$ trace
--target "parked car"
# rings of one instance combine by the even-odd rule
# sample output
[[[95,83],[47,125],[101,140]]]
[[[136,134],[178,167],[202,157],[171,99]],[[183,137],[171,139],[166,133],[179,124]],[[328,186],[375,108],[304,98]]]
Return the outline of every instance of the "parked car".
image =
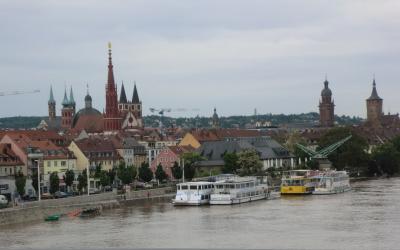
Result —
[[[1,195],[0,196],[0,209],[3,208],[4,208],[8,206],[8,202],[9,202],[7,198],[5,197],[7,196]]]
[[[99,194],[100,192],[100,190],[96,188],[90,188],[89,190],[89,194]]]
[[[23,196],[22,199],[22,200],[27,201],[36,201],[37,199],[37,197],[33,195],[29,195],[27,194]]]
[[[47,199],[53,199],[54,198],[53,195],[52,195],[49,193],[44,193],[42,194],[41,195],[41,199],[44,199],[42,200]]]
[[[110,186],[105,186],[104,189],[105,192],[109,192],[113,190],[114,189]]]
[[[58,191],[54,193],[53,197],[57,199],[60,198],[65,198],[69,196],[67,193],[59,191]]]

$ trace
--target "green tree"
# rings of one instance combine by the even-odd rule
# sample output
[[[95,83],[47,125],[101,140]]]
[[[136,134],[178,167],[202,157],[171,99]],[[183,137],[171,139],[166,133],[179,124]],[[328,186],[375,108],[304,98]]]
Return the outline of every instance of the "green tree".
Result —
[[[96,166],[94,176],[94,178],[100,178],[102,170],[102,167],[101,163],[97,165]]]
[[[32,172],[31,181],[32,181],[32,185],[35,190],[35,193],[38,194],[38,173],[36,169],[35,168]]]
[[[351,174],[360,173],[366,173],[368,169],[368,162],[370,158],[367,152],[369,146],[366,140],[354,133],[352,133],[352,138],[346,142],[329,155],[328,158],[332,163],[334,167],[339,170],[343,170],[346,168]],[[330,130],[323,136],[321,138],[319,142],[319,146],[317,150],[324,148],[346,137],[351,134],[351,130],[348,128],[338,127],[340,128],[334,128]]]
[[[24,196],[25,192],[26,180],[26,178],[20,170],[15,176],[15,184],[17,191],[18,192],[20,196]]]
[[[153,173],[150,168],[148,163],[144,162],[145,163],[142,163],[139,169],[139,177],[142,181],[147,182],[151,181],[153,178]]]
[[[87,180],[87,172],[86,170],[87,169],[83,170],[81,174],[79,174],[78,179],[78,189],[81,193],[84,188],[87,188],[88,185]]]
[[[387,143],[381,145],[375,148],[372,153],[372,158],[373,160],[381,171],[389,176],[393,176],[395,174],[400,172],[400,152],[396,150],[396,146],[391,142],[387,142]]]
[[[75,174],[73,170],[68,170],[65,172],[64,179],[65,183],[68,188],[70,189],[72,185],[75,178]]]
[[[102,170],[99,175],[100,183],[102,187],[104,187],[110,185],[110,178],[107,171],[103,170]]]
[[[50,190],[49,190],[51,194],[53,194],[58,191],[59,191],[59,178],[57,172],[52,172],[50,175],[49,179],[50,183]]]
[[[261,162],[257,151],[253,149],[247,149],[237,154],[239,155],[238,156],[238,164],[240,167],[240,175],[244,176],[249,175],[251,175],[259,173],[262,169],[262,162]]]
[[[155,172],[155,176],[156,178],[159,182],[163,182],[166,178],[167,180],[167,175],[163,169],[162,165],[160,164],[162,163],[158,164],[157,168]]]
[[[109,170],[107,174],[108,174],[110,183],[111,185],[113,184],[115,179],[116,173],[114,169],[115,168],[113,168]]]
[[[135,168],[132,166],[126,166],[125,163],[121,162],[117,170],[117,177],[121,180],[124,185],[132,183],[133,179],[136,175],[136,168]]]
[[[190,152],[188,153],[184,153],[183,155],[184,165],[184,169],[185,179],[192,180],[195,175],[196,171],[195,164],[198,162],[203,160],[203,157],[199,156],[201,155],[195,152]]]
[[[182,169],[179,165],[178,162],[175,161],[173,167],[171,169],[173,177],[177,180],[181,179],[182,177]]]
[[[230,153],[225,153],[223,157],[224,161],[224,165],[222,169],[222,172],[225,173],[236,173],[239,168],[238,161],[238,155],[234,152]]]

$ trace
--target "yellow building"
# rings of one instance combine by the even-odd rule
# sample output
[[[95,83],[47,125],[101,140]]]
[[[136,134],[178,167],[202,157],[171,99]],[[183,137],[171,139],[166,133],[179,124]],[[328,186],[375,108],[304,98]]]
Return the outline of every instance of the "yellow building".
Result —
[[[72,141],[68,148],[69,150],[73,152],[76,158],[76,163],[78,171],[82,171],[89,166],[96,166],[101,165],[102,170],[109,170],[113,168],[118,166],[120,161],[122,159],[117,152],[110,140],[97,138],[87,138],[77,141]]]
[[[218,136],[214,133],[212,131],[206,130],[195,130],[197,131],[188,132],[183,138],[179,144],[179,146],[191,146],[196,149],[200,147],[203,142],[208,141],[216,141],[220,140]]]

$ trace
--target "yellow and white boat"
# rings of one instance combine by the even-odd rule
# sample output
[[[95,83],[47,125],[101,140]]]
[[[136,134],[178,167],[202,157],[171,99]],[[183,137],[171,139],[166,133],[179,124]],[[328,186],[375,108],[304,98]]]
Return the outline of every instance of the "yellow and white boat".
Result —
[[[318,182],[317,178],[319,171],[307,170],[293,170],[283,176],[281,183],[280,191],[282,195],[295,194],[299,195],[306,194],[312,194]]]

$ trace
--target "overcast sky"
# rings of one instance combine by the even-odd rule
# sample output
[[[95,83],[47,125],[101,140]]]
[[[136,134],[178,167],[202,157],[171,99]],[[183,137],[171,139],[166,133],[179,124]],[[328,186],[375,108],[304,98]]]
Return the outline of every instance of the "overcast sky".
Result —
[[[303,1],[299,0],[285,1],[182,0],[178,1],[159,0],[127,1],[80,1],[0,1],[0,27],[1,51],[0,64],[0,91],[24,91],[40,89],[40,93],[0,97],[0,117],[19,115],[47,115],[47,103],[50,85],[53,85],[59,115],[65,86],[73,87],[78,110],[83,107],[88,82],[94,106],[102,112],[105,104],[105,85],[107,78],[107,42],[112,41],[113,51],[114,73],[118,86],[124,81],[128,97],[132,96],[133,84],[136,80],[145,115],[149,114],[149,108],[176,108],[199,109],[199,111],[173,112],[170,116],[210,116],[215,105],[220,116],[253,114],[256,107],[259,113],[297,113],[318,111],[318,103],[326,73],[329,80],[336,106],[335,114],[366,116],[365,100],[371,93],[373,73],[375,74],[379,94],[384,100],[384,112],[400,112],[400,13],[400,1],[347,1]]]

